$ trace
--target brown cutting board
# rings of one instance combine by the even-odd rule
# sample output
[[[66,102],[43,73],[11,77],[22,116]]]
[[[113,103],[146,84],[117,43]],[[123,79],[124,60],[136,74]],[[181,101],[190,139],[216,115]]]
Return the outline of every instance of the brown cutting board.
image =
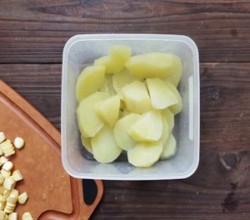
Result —
[[[78,220],[89,219],[94,210],[100,201],[103,194],[103,185],[100,180],[96,180],[97,190],[97,195],[95,201],[90,205],[85,204],[83,197],[82,181],[71,177],[64,171],[61,161],[60,148],[60,134],[44,117],[19,95],[2,81],[0,79],[0,131],[4,131],[7,137],[13,141],[16,136],[22,136],[25,140],[25,147],[21,150],[16,150],[16,154],[11,159],[14,163],[16,169],[20,169],[25,179],[17,185],[19,192],[27,191],[29,198],[25,205],[18,205],[16,210],[19,214],[19,218],[25,211],[30,211],[35,219],[50,220]]]

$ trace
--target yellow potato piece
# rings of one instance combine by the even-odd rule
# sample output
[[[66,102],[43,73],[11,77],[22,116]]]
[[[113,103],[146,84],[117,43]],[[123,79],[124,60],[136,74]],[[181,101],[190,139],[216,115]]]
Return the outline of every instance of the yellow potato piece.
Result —
[[[94,158],[99,162],[102,163],[108,163],[112,162],[116,159],[118,158],[122,151],[122,150],[117,144],[115,141],[114,135],[113,133],[113,129],[107,126],[104,126],[97,134],[96,136],[92,138],[91,142],[93,153]]]
[[[162,117],[165,118],[166,118],[168,125],[169,129],[169,133],[170,131],[171,133],[174,126],[174,115],[172,111],[167,108],[168,109],[164,109],[162,112]]]
[[[131,74],[126,68],[121,71],[113,75],[113,82],[114,88],[118,95],[119,94],[122,98],[122,88],[127,85],[137,80],[139,80],[141,79],[133,74]]]
[[[119,71],[123,68],[125,64],[129,59],[131,56],[131,48],[127,46],[121,45],[115,45],[111,47],[109,51],[109,55],[114,59],[115,59],[117,63],[119,63],[121,67]]]
[[[77,101],[79,102],[85,98],[86,97],[97,91],[103,84],[104,83],[105,67],[101,66],[88,66],[90,67],[86,67],[80,74],[77,79],[76,85],[75,88],[75,93]]]
[[[168,107],[178,103],[178,98],[176,95],[168,85],[167,83],[166,83],[162,80],[158,78],[150,78],[146,80],[149,92],[152,105],[154,109],[164,109]]]
[[[180,58],[176,56],[174,56],[173,59],[173,64],[171,69],[170,72],[169,76],[166,78],[165,79],[166,82],[169,82],[176,87],[178,86],[176,85],[178,85],[181,78],[182,72],[182,64]]]
[[[166,143],[163,144],[163,150],[161,154],[160,159],[167,159],[175,155],[177,150],[175,137],[174,137],[172,133],[168,136],[170,137],[167,139]]]
[[[159,140],[158,142],[144,143],[139,143],[133,148],[127,152],[128,158],[129,163],[137,167],[149,167],[151,166],[158,161],[163,150],[163,147],[161,142]]]
[[[108,93],[110,96],[115,95],[117,94],[113,86],[112,77],[112,75],[106,75],[104,81],[104,82],[102,86],[99,90],[99,91]]]
[[[94,66],[104,66],[106,70],[106,74],[113,74],[118,71],[120,70],[120,66],[119,63],[115,62],[117,61],[111,58],[113,57],[108,56],[104,56],[104,57],[99,58],[94,61]]]
[[[119,146],[121,148],[127,151],[128,150],[133,148],[136,144],[136,143],[128,134],[128,130],[135,122],[141,118],[141,115],[133,113],[131,113],[118,120],[114,128],[114,135],[116,142]]]
[[[129,47],[125,46],[121,46],[117,45],[110,48],[109,55],[108,55],[95,60],[94,63],[95,66],[105,66],[107,75],[108,74],[113,74],[118,72],[122,70],[125,64],[130,57],[131,55],[131,50]]]
[[[89,153],[93,153],[91,143],[91,138],[85,138],[82,134],[81,137],[81,142],[83,146]]]
[[[135,81],[123,87],[122,92],[123,99],[128,110],[132,112],[139,113],[143,113],[148,111],[152,109],[152,107],[148,92],[144,83],[139,81]]]
[[[172,83],[165,82],[169,88],[174,93],[178,100],[179,101],[175,104],[169,107],[169,108],[175,115],[181,112],[182,108],[182,99],[179,92],[176,87],[171,84]]]
[[[161,115],[160,111],[153,110],[146,113],[142,115],[140,119],[135,122],[130,128],[128,131],[128,133],[133,140],[141,142],[146,142],[157,141],[161,138],[163,130],[162,116]]]
[[[120,105],[120,99],[118,95],[114,95],[116,96],[109,97],[96,103],[95,110],[96,112],[108,125],[113,126],[114,126],[119,117]]]
[[[162,133],[161,140],[163,144],[166,143],[167,139],[168,140],[170,133],[170,126],[166,117],[164,117],[163,113],[162,116],[163,129]]]
[[[168,77],[171,73],[173,68],[174,65],[175,67],[175,62],[176,56],[172,54],[163,53],[157,52],[153,53],[149,53],[132,56],[125,65],[130,72],[140,77],[144,78],[148,78],[157,77],[164,78]]]
[[[104,121],[96,114],[95,110],[95,106],[97,102],[102,100],[108,97],[109,96],[105,93],[101,92],[95,92],[95,93],[91,95],[85,99],[80,102],[77,109],[77,115],[78,123],[81,134],[85,137],[91,137],[95,136],[98,131],[103,127],[104,123]]]

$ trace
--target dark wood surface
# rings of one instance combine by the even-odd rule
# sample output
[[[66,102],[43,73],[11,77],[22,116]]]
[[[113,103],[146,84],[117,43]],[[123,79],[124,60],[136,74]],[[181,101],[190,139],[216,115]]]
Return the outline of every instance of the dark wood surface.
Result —
[[[201,155],[199,168],[193,176],[185,180],[133,182],[104,181],[105,193],[101,203],[93,215],[93,219],[188,219],[192,220],[201,219],[250,220],[250,214],[250,5],[250,1],[218,0],[203,1],[199,0],[154,1],[146,0],[107,1],[91,0],[74,1],[56,0],[33,1],[29,0],[0,0],[0,78],[6,82],[23,96],[40,111],[60,130],[60,98],[62,49],[68,38],[78,33],[149,33],[182,34],[190,36],[197,44],[199,48],[201,67],[200,71],[201,81]]]

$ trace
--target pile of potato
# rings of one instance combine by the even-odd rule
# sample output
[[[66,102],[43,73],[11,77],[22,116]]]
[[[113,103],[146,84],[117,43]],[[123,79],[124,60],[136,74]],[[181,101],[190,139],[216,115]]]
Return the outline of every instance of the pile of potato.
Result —
[[[118,158],[122,151],[127,151],[128,162],[137,167],[149,167],[156,163],[159,159],[165,159],[173,156],[176,152],[176,141],[172,133],[174,125],[174,115],[178,114],[182,108],[182,100],[177,88],[182,72],[182,66],[180,58],[172,54],[158,52],[142,54],[131,56],[131,49],[126,46],[115,45],[111,47],[108,55],[95,60],[93,65],[85,68],[80,74],[77,80],[75,89],[76,97],[78,102],[77,113],[77,117],[83,146],[92,154],[96,160],[102,163],[108,163],[112,162]]]

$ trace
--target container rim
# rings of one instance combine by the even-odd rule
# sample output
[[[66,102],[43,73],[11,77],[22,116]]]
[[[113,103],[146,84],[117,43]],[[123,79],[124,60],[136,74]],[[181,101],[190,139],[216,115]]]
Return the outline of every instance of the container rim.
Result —
[[[195,42],[189,37],[185,35],[161,34],[152,34],[148,33],[144,34],[132,33],[107,33],[103,34],[81,34],[75,35],[68,39],[63,49],[63,54],[61,92],[61,129],[62,151],[62,163],[64,168],[70,176],[80,179],[94,179],[113,180],[130,181],[165,180],[184,179],[189,177],[194,174],[198,167],[200,159],[200,89],[199,66],[199,53],[198,48]],[[147,40],[152,41],[156,40],[169,41],[181,42],[186,44],[191,50],[194,56],[194,67],[198,73],[196,78],[197,84],[196,90],[198,91],[197,95],[198,100],[197,111],[198,109],[197,119],[198,127],[197,136],[194,144],[195,145],[194,157],[195,159],[191,165],[188,170],[179,173],[166,176],[147,176],[149,175],[131,176],[129,177],[124,175],[117,178],[117,175],[102,175],[96,176],[95,174],[87,173],[83,174],[76,171],[70,167],[68,160],[66,156],[66,147],[64,147],[64,143],[66,143],[66,126],[63,117],[66,113],[66,109],[64,100],[64,96],[67,90],[62,88],[67,87],[66,78],[66,72],[68,65],[66,61],[68,53],[73,45],[81,41],[100,41],[100,40],[104,41],[109,40]]]

